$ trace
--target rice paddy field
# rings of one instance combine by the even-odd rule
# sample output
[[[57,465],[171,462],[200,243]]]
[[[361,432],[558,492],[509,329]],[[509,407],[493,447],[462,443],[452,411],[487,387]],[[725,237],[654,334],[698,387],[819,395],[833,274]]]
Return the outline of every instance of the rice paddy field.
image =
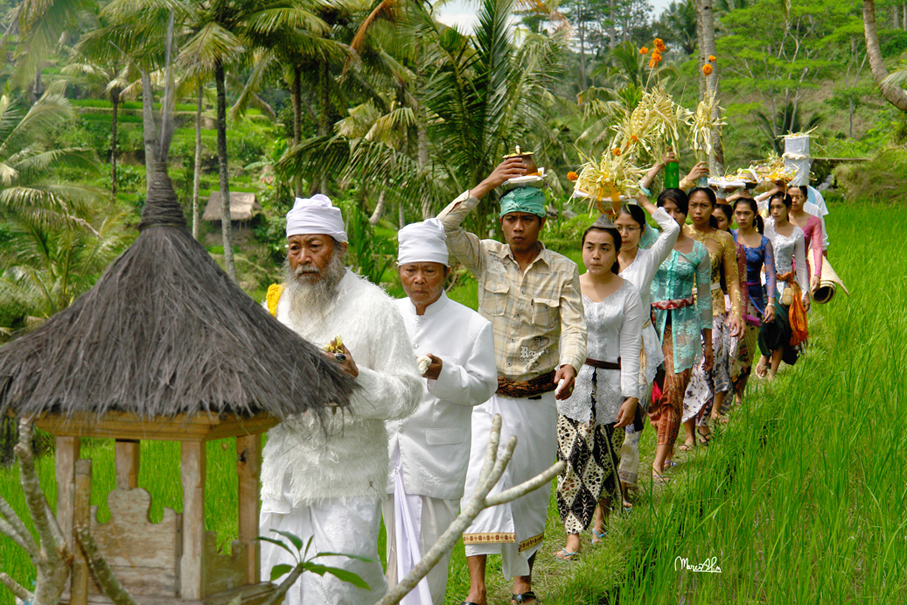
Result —
[[[551,554],[565,543],[552,497],[545,545],[537,556],[534,588],[544,604],[724,604],[728,603],[829,604],[907,604],[907,332],[907,212],[891,205],[833,204],[829,218],[831,262],[851,290],[850,298],[840,291],[833,301],[810,312],[810,347],[795,367],[785,367],[774,382],[751,381],[744,405],[731,413],[731,422],[709,444],[679,458],[668,486],[654,488],[645,480],[632,512],[611,515],[606,540],[593,547],[585,535],[580,560],[569,563],[556,560]],[[206,527],[227,544],[237,533],[235,447],[230,441],[209,443]],[[160,518],[163,505],[179,510],[178,444],[145,442],[139,483],[153,494],[152,520]],[[94,495],[102,520],[106,513],[100,496],[114,485],[112,442],[85,442],[82,456],[94,458]],[[34,574],[22,550],[0,537],[0,569],[28,586]],[[467,596],[468,578],[461,542],[453,552],[446,604],[458,604]],[[510,585],[500,574],[500,561],[492,557],[488,565],[489,603],[509,603]],[[0,492],[17,511],[25,511],[16,469],[0,469]],[[49,500],[55,502],[52,455],[43,457],[38,464]],[[652,429],[643,432],[641,476],[645,478],[655,446]],[[0,605],[13,605],[12,595],[0,591]],[[713,573],[684,568],[682,559],[691,566],[702,565]],[[453,296],[459,300],[474,298],[474,290]]]

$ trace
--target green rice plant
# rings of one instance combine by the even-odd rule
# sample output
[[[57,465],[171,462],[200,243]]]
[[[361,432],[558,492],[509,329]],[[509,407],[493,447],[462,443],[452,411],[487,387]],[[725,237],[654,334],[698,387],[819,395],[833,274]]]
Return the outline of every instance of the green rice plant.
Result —
[[[810,343],[797,365],[784,368],[775,382],[751,380],[744,405],[733,410],[727,428],[717,427],[712,445],[681,456],[668,487],[653,487],[646,476],[654,453],[654,432],[647,427],[641,439],[640,494],[631,513],[612,513],[605,542],[594,547],[584,534],[581,558],[570,564],[552,557],[565,538],[552,496],[544,544],[536,558],[533,587],[547,605],[616,603],[671,604],[779,603],[882,604],[907,602],[907,470],[904,463],[907,446],[907,316],[907,216],[894,205],[834,203],[827,221],[831,234],[830,260],[852,293],[849,297],[841,291],[828,305],[816,305],[810,313]],[[209,443],[206,524],[225,543],[237,535],[235,452],[231,439]],[[180,511],[179,444],[144,442],[140,484],[153,493],[152,519],[160,519],[163,505]],[[95,503],[107,514],[100,494],[114,484],[111,441],[92,441],[83,445],[83,455],[94,458]],[[452,554],[446,604],[459,604],[470,586],[461,542]],[[8,540],[0,539],[0,569],[27,583],[33,572],[24,554]],[[489,557],[487,575],[490,603],[507,602],[512,584],[502,576],[499,557]],[[24,510],[16,467],[0,471],[0,491],[20,513]],[[477,287],[474,279],[462,279],[449,296],[475,308]],[[41,457],[37,466],[52,505],[56,501],[52,457]],[[692,565],[712,560],[722,573],[699,573],[678,568],[682,558]],[[12,605],[11,595],[0,591],[0,605]]]

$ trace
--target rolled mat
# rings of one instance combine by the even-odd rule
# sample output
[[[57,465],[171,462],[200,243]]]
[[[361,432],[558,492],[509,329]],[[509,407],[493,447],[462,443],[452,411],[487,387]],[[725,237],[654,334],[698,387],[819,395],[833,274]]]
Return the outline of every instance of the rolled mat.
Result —
[[[813,293],[813,300],[819,304],[826,304],[833,298],[839,286],[843,289],[845,293],[849,296],[849,292],[841,279],[833,269],[827,258],[823,258],[822,269],[819,286]],[[813,264],[812,255],[808,255],[808,261],[811,273],[813,272]]]

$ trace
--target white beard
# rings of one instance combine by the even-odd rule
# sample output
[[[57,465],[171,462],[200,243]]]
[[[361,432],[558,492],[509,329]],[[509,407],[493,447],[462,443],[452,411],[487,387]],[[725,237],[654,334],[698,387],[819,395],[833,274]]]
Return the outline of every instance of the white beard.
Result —
[[[319,272],[311,265],[298,265],[295,273],[290,267],[288,262],[284,264],[284,280],[287,285],[284,294],[289,300],[289,314],[296,322],[313,315],[323,317],[336,295],[337,287],[345,272],[342,262],[342,253],[334,252],[327,266]]]

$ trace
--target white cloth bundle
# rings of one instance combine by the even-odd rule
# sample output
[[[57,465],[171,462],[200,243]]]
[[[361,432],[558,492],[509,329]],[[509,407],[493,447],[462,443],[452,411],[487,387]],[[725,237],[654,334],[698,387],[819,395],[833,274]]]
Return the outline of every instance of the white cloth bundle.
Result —
[[[428,355],[425,355],[417,357],[417,362],[419,370],[420,375],[424,376],[429,367],[431,363],[431,359]]]

